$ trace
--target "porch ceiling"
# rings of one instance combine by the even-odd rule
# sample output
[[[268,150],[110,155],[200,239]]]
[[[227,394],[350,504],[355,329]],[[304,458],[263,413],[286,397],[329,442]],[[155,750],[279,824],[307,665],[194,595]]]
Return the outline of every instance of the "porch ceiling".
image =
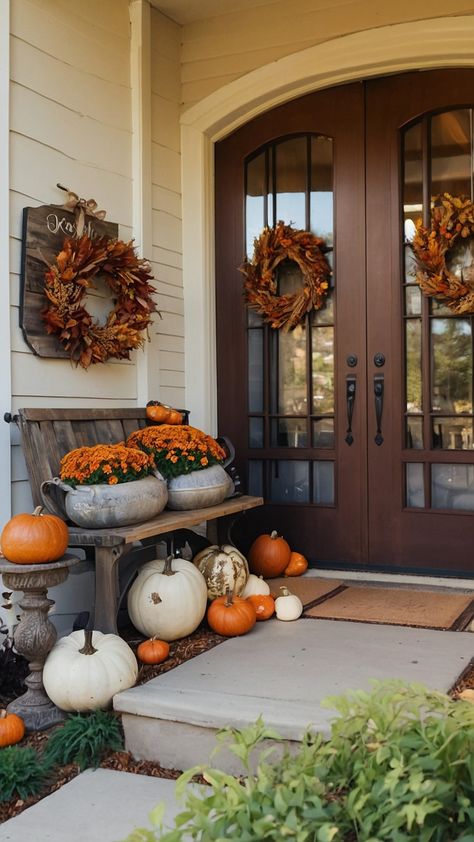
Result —
[[[243,11],[258,5],[270,5],[279,1],[277,0],[150,0],[153,6],[168,17],[180,25],[184,25],[219,15],[223,15],[234,12]]]

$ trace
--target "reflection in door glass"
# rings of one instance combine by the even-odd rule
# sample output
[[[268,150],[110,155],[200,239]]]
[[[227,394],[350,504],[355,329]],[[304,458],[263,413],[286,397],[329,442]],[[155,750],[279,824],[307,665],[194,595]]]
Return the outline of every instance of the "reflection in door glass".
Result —
[[[307,447],[307,427],[306,418],[300,419],[275,419],[271,421],[271,447]]]
[[[264,152],[259,155],[248,162],[246,169],[246,247],[247,257],[252,258],[254,239],[260,235],[261,231],[265,224],[266,168]]]
[[[305,503],[309,502],[309,464],[307,461],[285,460],[271,461],[270,478],[270,501],[276,503]]]
[[[449,111],[433,116],[431,120],[431,145],[432,197],[445,191],[455,196],[471,196],[472,163],[471,158],[471,109],[461,109]]]
[[[432,501],[432,507],[438,509],[474,510],[474,465],[462,464],[433,464],[431,469]]]
[[[405,242],[411,242],[414,234],[416,220],[422,216],[423,208],[423,180],[422,127],[421,123],[417,123],[404,133],[404,154],[403,158],[404,170],[403,209],[404,235]]]
[[[317,236],[323,238],[328,246],[333,245],[333,142],[331,138],[320,136],[311,138],[311,171],[310,216],[311,221],[310,230]]]
[[[263,479],[263,460],[249,460],[248,465],[248,494],[254,496],[264,496]]]
[[[307,172],[306,166],[307,156],[307,137],[297,137],[279,143],[275,148],[276,213],[276,218],[291,223],[295,228],[306,229],[306,206]]]
[[[335,501],[334,482],[334,463],[331,461],[313,461],[313,501],[318,504],[333,505]]]
[[[432,393],[431,398],[433,411],[446,414],[465,413],[472,413],[472,335],[470,319],[450,318],[432,318],[431,323],[432,387]]]
[[[421,289],[417,286],[407,286],[405,289],[406,313],[407,316],[421,315],[421,306],[422,302],[421,295]]]
[[[406,412],[422,412],[422,380],[421,357],[422,346],[421,345],[421,320],[417,319],[407,319],[405,324],[406,328]]]
[[[312,332],[312,412],[319,415],[334,412],[334,327],[315,327]]]
[[[249,447],[254,448],[262,448],[264,445],[264,425],[263,418],[259,418],[251,417],[249,420]]]
[[[313,425],[313,447],[317,448],[330,449],[334,448],[335,444],[334,427],[334,418],[328,418],[330,417],[314,420]]]
[[[423,463],[406,463],[406,503],[407,507],[416,508],[421,508],[425,507],[424,476]]]
[[[290,332],[272,331],[272,347],[271,412],[287,415],[307,415],[307,384],[306,379],[307,373],[306,330],[300,325]]]
[[[248,354],[249,358],[248,371],[248,403],[250,412],[263,412],[263,329],[252,329],[248,331]]]
[[[449,418],[435,416],[432,420],[433,427],[432,434],[434,448],[457,450],[473,450],[473,421],[472,417],[464,417],[460,416]]]
[[[423,416],[412,416],[407,418],[406,447],[412,449],[423,449]]]

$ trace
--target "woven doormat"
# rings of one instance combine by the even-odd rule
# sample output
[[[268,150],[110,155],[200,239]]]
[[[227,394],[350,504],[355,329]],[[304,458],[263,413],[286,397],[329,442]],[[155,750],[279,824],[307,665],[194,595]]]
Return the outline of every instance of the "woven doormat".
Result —
[[[299,596],[305,608],[312,606],[330,594],[338,592],[345,587],[341,580],[335,580],[310,577],[304,575],[299,577],[279,577],[266,580],[270,588],[271,594],[275,597],[280,596],[280,587],[285,587],[292,593]]]
[[[464,630],[474,615],[474,600],[472,594],[455,594],[451,593],[408,589],[349,586],[338,589],[337,593],[328,595],[326,599],[318,604],[305,610],[305,617],[356,621],[370,623],[401,625],[438,629]]]

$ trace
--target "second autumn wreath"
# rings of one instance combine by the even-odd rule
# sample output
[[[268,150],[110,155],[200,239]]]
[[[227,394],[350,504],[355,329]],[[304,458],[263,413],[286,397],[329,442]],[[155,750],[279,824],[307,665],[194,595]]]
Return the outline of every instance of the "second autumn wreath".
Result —
[[[311,310],[321,309],[328,293],[331,274],[331,269],[325,255],[327,249],[322,239],[317,237],[310,232],[296,229],[280,221],[273,227],[266,227],[254,242],[254,252],[251,260],[245,260],[240,269],[244,277],[244,297],[248,307],[260,313],[272,328],[281,328],[285,331],[295,328]],[[303,277],[303,283],[300,289],[291,294],[278,295],[278,284],[277,269],[284,260],[292,261],[298,265]]]

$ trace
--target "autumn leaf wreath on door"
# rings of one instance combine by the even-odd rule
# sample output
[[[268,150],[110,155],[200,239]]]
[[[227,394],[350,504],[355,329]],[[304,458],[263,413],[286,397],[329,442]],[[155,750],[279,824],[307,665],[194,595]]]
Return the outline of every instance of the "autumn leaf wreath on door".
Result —
[[[244,298],[248,307],[258,312],[272,328],[281,329],[286,332],[296,327],[312,309],[319,310],[324,304],[329,288],[331,269],[325,255],[328,250],[322,239],[307,231],[296,229],[280,221],[273,227],[265,227],[259,237],[255,239],[252,260],[246,259],[239,269],[244,276]],[[303,281],[301,288],[290,294],[278,295],[278,267],[285,261],[293,261],[301,270]]]
[[[106,237],[94,239],[85,234],[78,238],[67,238],[55,261],[46,271],[44,292],[50,304],[41,312],[48,334],[55,334],[74,362],[86,369],[92,364],[105,362],[109,359],[130,359],[130,351],[143,346],[145,339],[143,335],[151,321],[151,313],[158,312],[152,297],[156,290],[149,282],[152,277],[149,263],[136,255],[132,242],[126,242]],[[101,324],[93,318],[84,305],[87,290],[94,287],[93,280],[100,274],[113,294],[114,304],[107,317],[105,324]]]
[[[412,245],[417,267],[416,280],[424,294],[444,303],[456,314],[474,313],[474,205],[470,198],[451,196],[448,192],[434,197],[430,225],[425,227],[421,219],[417,220]]]

